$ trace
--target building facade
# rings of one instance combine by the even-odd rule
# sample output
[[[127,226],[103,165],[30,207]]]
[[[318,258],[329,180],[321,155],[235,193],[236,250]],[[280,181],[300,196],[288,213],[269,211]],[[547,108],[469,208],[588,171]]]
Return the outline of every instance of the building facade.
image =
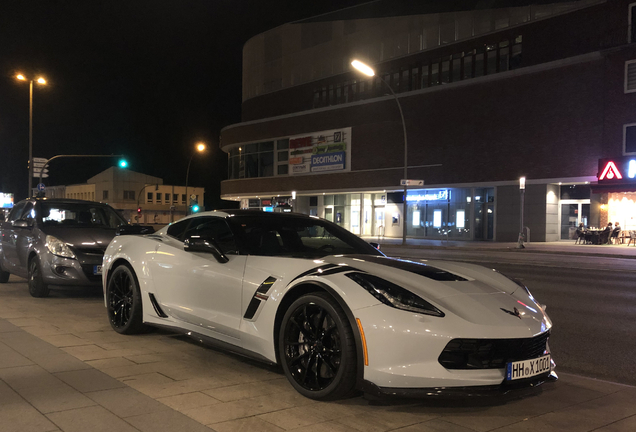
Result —
[[[167,224],[184,217],[189,208],[195,203],[203,210],[204,206],[204,188],[189,186],[186,191],[186,186],[164,185],[163,179],[117,167],[111,167],[93,177],[89,178],[85,184],[46,187],[45,196],[51,198],[68,198],[102,202],[108,204],[120,212],[124,218],[131,223],[150,224]]]
[[[325,217],[360,235],[401,237],[405,224],[408,237],[500,241],[516,241],[520,233],[522,200],[524,209],[524,234],[529,241],[553,241],[573,238],[576,225],[598,226],[617,221],[626,229],[636,229],[636,43],[636,3],[625,0],[555,1],[486,10],[427,9],[426,4],[382,0],[275,28],[248,40],[243,51],[243,122],[226,127],[221,134],[221,147],[228,155],[229,180],[222,182],[222,198],[240,201],[243,208],[288,209]],[[349,67],[353,59],[372,65],[377,75],[369,79]],[[404,198],[405,160],[408,178],[420,186],[410,186]],[[523,195],[520,189],[520,177],[527,178]],[[609,161],[614,164],[601,179]]]

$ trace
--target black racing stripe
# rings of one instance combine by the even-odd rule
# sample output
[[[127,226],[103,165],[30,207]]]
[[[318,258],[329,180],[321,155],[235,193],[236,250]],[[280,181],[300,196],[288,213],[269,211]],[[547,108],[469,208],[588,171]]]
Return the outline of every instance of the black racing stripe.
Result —
[[[296,280],[303,277],[310,275],[316,274],[320,274],[321,273],[317,270],[322,270],[323,272],[328,269],[338,267],[340,267],[334,264],[324,264],[326,265],[319,266],[306,271],[302,273],[297,276],[291,281],[290,280],[290,284],[294,282]]]
[[[351,271],[360,271],[347,265],[344,266],[339,266],[336,268],[329,269],[321,272],[318,272],[317,275],[323,275],[321,276],[331,275],[344,272]]]
[[[387,266],[410,272],[438,281],[467,281],[467,279],[453,273],[429,265],[424,263],[402,259],[378,256],[369,255],[365,256],[358,256],[365,261]]]

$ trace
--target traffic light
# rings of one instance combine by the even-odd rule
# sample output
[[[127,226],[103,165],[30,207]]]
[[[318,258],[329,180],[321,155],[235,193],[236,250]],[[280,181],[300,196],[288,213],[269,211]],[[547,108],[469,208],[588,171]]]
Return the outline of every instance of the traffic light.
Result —
[[[137,215],[141,215],[142,211],[142,209],[143,208],[139,207],[137,209]]]
[[[120,159],[118,165],[122,168],[126,168],[128,165],[127,160],[123,159]],[[138,210],[138,214],[140,211],[141,210]]]
[[[200,208],[198,204],[198,196],[192,195],[190,197],[190,210],[189,214],[191,214],[196,213],[200,211]]]

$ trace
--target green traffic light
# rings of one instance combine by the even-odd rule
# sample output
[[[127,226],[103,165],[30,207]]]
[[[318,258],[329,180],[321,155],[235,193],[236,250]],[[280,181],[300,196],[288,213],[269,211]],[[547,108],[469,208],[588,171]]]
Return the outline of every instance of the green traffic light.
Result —
[[[199,211],[200,209],[198,205],[194,205],[192,208],[192,212],[195,213]]]
[[[126,168],[128,165],[127,161],[125,159],[121,159],[119,162],[119,166],[122,168]]]

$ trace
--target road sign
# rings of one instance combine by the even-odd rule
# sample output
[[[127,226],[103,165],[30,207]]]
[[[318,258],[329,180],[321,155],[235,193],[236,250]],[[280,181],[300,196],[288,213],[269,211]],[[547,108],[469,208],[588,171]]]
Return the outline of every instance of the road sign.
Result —
[[[46,162],[38,162],[34,161],[33,163],[33,167],[36,168],[41,168],[45,166]]]
[[[37,190],[41,192],[44,191],[45,191],[45,185],[43,183],[39,183],[37,186]]]
[[[41,178],[39,177],[43,178],[47,178],[50,176],[47,174],[43,174],[40,176],[39,172],[36,176],[35,174],[34,177]]]
[[[34,157],[33,160],[34,164],[36,162],[46,163],[48,159],[46,158],[40,158]]]
[[[33,168],[33,171],[34,177],[38,177],[40,174],[41,173],[45,174],[49,172],[49,170],[47,169],[42,170],[42,168]]]
[[[401,179],[400,184],[402,186],[423,186],[424,184],[424,180],[415,180],[405,179]]]

